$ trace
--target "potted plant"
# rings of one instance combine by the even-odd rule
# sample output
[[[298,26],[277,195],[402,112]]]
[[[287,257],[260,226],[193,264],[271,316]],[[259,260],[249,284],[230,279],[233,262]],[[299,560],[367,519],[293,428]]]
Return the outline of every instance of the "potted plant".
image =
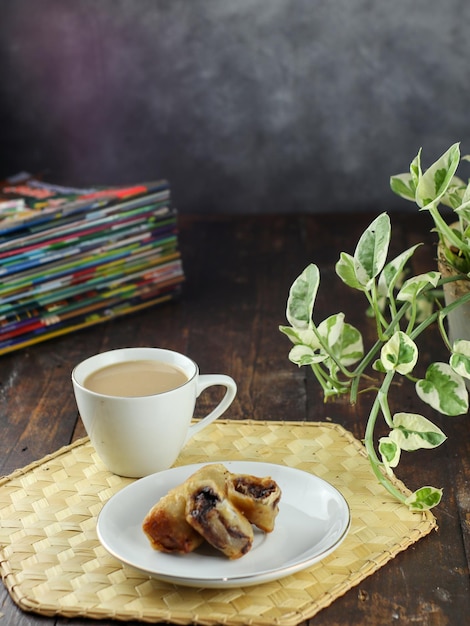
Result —
[[[414,511],[429,509],[440,503],[442,489],[425,485],[407,497],[396,485],[393,476],[402,452],[439,446],[446,438],[444,432],[424,415],[402,411],[392,414],[389,398],[394,378],[398,375],[409,380],[423,402],[445,415],[467,414],[469,403],[465,379],[470,379],[470,341],[458,337],[451,345],[444,323],[446,316],[470,300],[470,290],[453,302],[437,306],[430,314],[420,317],[421,303],[446,284],[465,279],[470,268],[464,264],[470,262],[470,188],[454,175],[460,161],[459,145],[455,144],[424,173],[421,168],[421,150],[411,164],[410,173],[392,177],[391,186],[393,191],[406,198],[415,201],[420,209],[430,211],[448,264],[458,268],[456,276],[443,276],[435,270],[403,279],[405,268],[420,244],[414,245],[391,260],[387,259],[391,237],[391,223],[388,215],[383,213],[372,222],[359,239],[353,255],[343,251],[334,269],[346,286],[364,293],[376,328],[376,341],[366,351],[360,331],[348,323],[343,311],[318,322],[315,313],[315,302],[320,283],[320,272],[317,265],[311,263],[293,283],[288,296],[286,314],[289,325],[280,326],[280,330],[294,343],[288,357],[296,365],[310,367],[322,388],[325,400],[341,394],[348,394],[352,403],[356,401],[359,390],[370,389],[375,395],[365,429],[364,442],[373,472],[388,491]],[[416,378],[413,373],[419,357],[416,340],[430,325],[435,325],[450,353],[448,361],[427,364],[424,378]],[[451,207],[456,214],[458,226],[448,226],[438,208],[440,203]],[[388,434],[376,439],[376,426],[380,415],[387,425]],[[371,372],[375,381],[371,385]]]
[[[470,186],[455,174],[462,160],[469,160],[468,156],[461,158],[459,144],[455,143],[423,174],[421,167],[421,150],[411,164],[409,173],[404,173],[391,178],[391,189],[400,196],[416,203],[420,210],[428,211],[434,223],[438,238],[438,267],[442,276],[453,278],[443,284],[444,295],[447,305],[463,296],[470,290],[470,282],[468,278],[470,271]],[[470,305],[465,305],[453,310],[448,314],[449,335],[452,341],[460,338],[470,339]],[[446,207],[449,216],[444,217],[440,205]]]

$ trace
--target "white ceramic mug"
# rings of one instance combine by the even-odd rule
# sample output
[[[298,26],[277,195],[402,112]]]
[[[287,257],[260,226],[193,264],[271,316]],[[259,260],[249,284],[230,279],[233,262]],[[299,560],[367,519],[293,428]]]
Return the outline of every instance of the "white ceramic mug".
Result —
[[[235,381],[229,376],[221,374],[200,375],[198,365],[188,357],[173,351],[156,348],[123,348],[97,354],[77,364],[72,373],[72,383],[79,412],[90,440],[99,456],[109,470],[118,475],[137,478],[170,468],[175,461],[184,445],[197,433],[223,414],[234,400],[237,389]],[[174,389],[148,396],[130,397],[107,395],[91,391],[83,385],[87,377],[95,371],[116,363],[140,360],[154,360],[175,366],[185,373],[187,381]],[[204,389],[214,385],[223,385],[226,391],[220,403],[203,419],[191,424],[197,398]]]

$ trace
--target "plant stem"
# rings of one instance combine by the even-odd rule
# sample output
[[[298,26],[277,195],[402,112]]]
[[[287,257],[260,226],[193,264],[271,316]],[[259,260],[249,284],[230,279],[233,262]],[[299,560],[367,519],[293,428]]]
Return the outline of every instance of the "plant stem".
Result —
[[[377,335],[381,341],[384,337],[384,329],[386,329],[388,324],[387,320],[384,317],[378,305],[377,296],[377,286],[374,280],[370,293],[366,291],[364,292],[370,304],[373,311],[376,322],[376,327]]]
[[[377,355],[384,343],[390,338],[400,321],[404,316],[409,307],[409,303],[404,303],[389,324],[383,334],[383,339],[377,340],[367,353],[363,358],[352,374],[353,378],[350,394],[350,400],[352,404],[356,404],[360,380],[366,368]]]
[[[321,386],[324,394],[325,398],[332,395],[346,393],[348,389],[347,383],[343,383],[340,381],[330,376],[320,364],[311,364],[311,368],[314,374]],[[332,394],[332,389],[336,390],[334,394]]]
[[[469,292],[452,303],[435,312],[420,324],[410,333],[410,337],[414,340],[418,336],[430,325],[436,321],[440,317],[444,317],[453,310],[457,308],[470,301],[470,290]]]
[[[395,372],[388,372],[385,377],[375,399],[368,418],[365,435],[364,442],[371,467],[377,479],[387,490],[390,494],[401,502],[405,502],[406,496],[396,487],[392,483],[384,474],[381,469],[382,464],[377,455],[374,445],[374,431],[378,413],[382,403],[382,398],[386,399]]]

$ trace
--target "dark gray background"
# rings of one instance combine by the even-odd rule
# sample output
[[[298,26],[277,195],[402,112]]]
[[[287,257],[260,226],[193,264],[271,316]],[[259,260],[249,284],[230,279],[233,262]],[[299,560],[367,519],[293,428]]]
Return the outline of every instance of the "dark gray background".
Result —
[[[173,0],[0,0],[0,177],[24,170],[43,173],[49,181],[74,185],[119,184],[166,177],[170,182],[175,204],[181,212],[238,213],[415,210],[413,206],[395,197],[389,189],[389,175],[406,170],[421,145],[426,165],[455,141],[462,141],[462,150],[470,152],[470,36],[470,2],[463,0]]]

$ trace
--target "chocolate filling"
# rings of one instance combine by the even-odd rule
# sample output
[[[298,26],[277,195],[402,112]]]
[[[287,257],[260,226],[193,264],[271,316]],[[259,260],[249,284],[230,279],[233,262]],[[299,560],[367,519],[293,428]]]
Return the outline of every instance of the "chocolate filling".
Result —
[[[194,506],[191,512],[192,517],[205,517],[217,504],[221,500],[218,496],[211,488],[206,486],[196,493],[193,498],[194,502]]]
[[[236,527],[231,526],[226,519],[214,510],[221,501],[217,494],[211,488],[206,486],[200,489],[193,497],[193,501],[194,505],[190,511],[191,516],[200,527],[203,532],[205,539],[215,547],[221,549],[225,547],[225,539],[221,534],[220,527],[224,528],[227,534],[234,539],[245,540],[248,542],[241,548],[242,553],[246,553],[251,548],[251,543],[246,535]],[[217,516],[216,518],[212,517],[212,524],[210,518],[213,514]],[[219,528],[216,527],[219,523]]]
[[[244,477],[238,477],[234,479],[234,486],[235,490],[243,494],[246,494],[255,499],[261,500],[266,498],[275,491],[276,487],[275,483],[271,481],[267,481],[262,484],[259,482],[254,482]]]

